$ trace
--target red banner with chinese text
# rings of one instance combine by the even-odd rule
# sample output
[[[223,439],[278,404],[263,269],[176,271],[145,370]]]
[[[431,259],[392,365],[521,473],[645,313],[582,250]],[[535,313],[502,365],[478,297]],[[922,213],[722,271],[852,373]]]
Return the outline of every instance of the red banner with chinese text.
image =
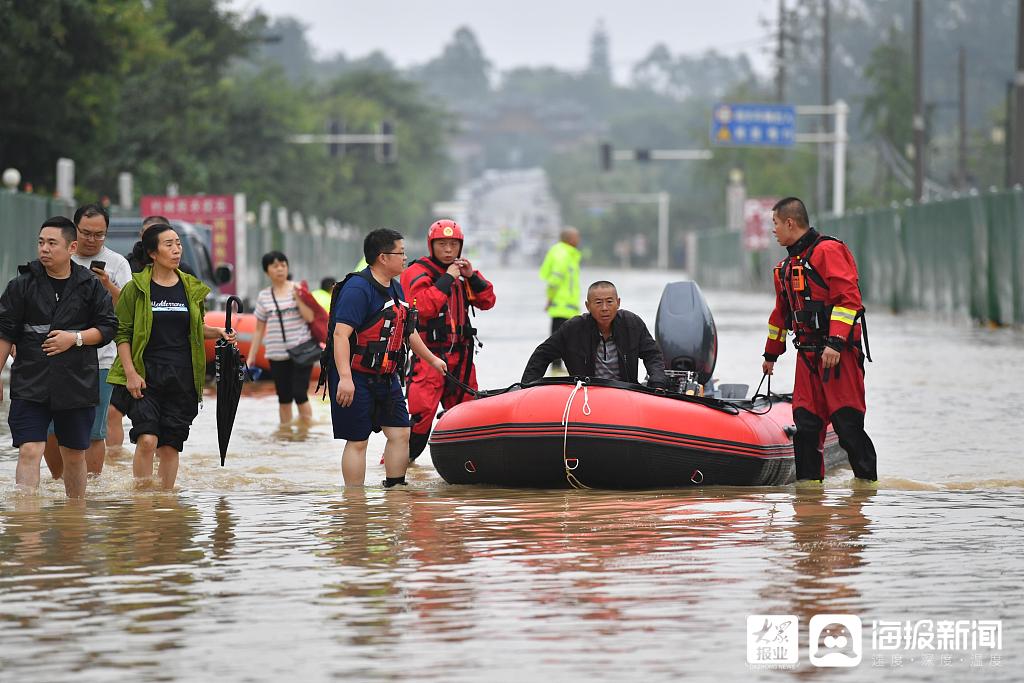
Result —
[[[158,196],[142,196],[140,203],[142,216],[160,215],[173,220],[209,225],[211,229],[211,260],[214,268],[223,264],[229,264],[237,271],[235,229],[235,204],[234,197],[230,195],[193,195],[176,197]],[[220,286],[221,293],[232,294],[236,293],[236,280]]]
[[[744,224],[743,245],[746,250],[751,251],[763,250],[770,246],[773,226],[772,219],[772,208],[779,199],[762,197],[760,198],[747,198],[744,203]]]

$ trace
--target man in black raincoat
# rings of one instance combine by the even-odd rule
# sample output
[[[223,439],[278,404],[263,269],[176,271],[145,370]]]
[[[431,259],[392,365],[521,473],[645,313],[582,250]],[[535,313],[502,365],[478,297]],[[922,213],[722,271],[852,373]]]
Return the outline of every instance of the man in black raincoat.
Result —
[[[70,219],[59,216],[45,220],[40,229],[38,240],[39,259],[19,268],[19,275],[10,281],[0,299],[0,368],[5,364],[14,345],[17,351],[11,374],[9,422],[14,447],[20,448],[15,482],[21,487],[33,489],[39,485],[40,469],[49,423],[53,421],[64,465],[63,478],[67,497],[84,498],[86,483],[85,449],[89,448],[91,429],[99,397],[97,348],[112,340],[117,326],[111,297],[96,277],[85,268],[73,262],[70,257],[77,245],[77,229]],[[0,401],[3,397],[3,387],[0,383]]]

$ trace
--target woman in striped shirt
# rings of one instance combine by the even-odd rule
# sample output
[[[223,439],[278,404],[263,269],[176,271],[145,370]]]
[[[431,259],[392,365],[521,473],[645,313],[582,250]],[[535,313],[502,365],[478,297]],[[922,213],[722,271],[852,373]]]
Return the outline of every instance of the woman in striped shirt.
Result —
[[[261,342],[266,344],[266,356],[270,363],[279,403],[279,418],[282,425],[292,423],[292,402],[297,404],[300,424],[308,425],[313,419],[307,393],[313,366],[298,366],[289,358],[288,349],[297,347],[312,338],[308,324],[314,319],[314,312],[294,294],[297,284],[289,279],[288,259],[281,251],[272,251],[262,256],[262,265],[270,280],[271,286],[259,292],[255,309],[257,323],[248,358],[256,360]]]

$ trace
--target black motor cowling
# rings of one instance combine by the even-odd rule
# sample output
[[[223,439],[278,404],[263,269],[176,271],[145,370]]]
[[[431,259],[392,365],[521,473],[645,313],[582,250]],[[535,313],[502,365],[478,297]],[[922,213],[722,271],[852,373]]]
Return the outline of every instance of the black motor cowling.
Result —
[[[717,358],[717,332],[712,314],[698,285],[691,281],[669,283],[664,288],[657,312],[655,328],[655,336],[663,354],[667,370],[696,371],[699,383],[707,384],[713,373]]]

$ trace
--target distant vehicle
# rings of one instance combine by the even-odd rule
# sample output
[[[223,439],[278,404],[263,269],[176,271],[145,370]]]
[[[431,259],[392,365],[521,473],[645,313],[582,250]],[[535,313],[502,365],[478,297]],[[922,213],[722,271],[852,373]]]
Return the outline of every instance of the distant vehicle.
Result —
[[[228,264],[221,264],[214,268],[210,255],[210,246],[212,242],[211,230],[209,226],[192,224],[184,221],[172,220],[171,224],[180,237],[182,244],[182,264],[187,266],[196,276],[211,288],[211,294],[208,301],[208,309],[212,310],[214,306],[222,310],[228,295],[220,293],[220,286],[231,281],[233,277],[233,267]],[[105,245],[112,250],[127,257],[139,239],[142,223],[142,218],[130,218],[119,217],[111,218]]]

